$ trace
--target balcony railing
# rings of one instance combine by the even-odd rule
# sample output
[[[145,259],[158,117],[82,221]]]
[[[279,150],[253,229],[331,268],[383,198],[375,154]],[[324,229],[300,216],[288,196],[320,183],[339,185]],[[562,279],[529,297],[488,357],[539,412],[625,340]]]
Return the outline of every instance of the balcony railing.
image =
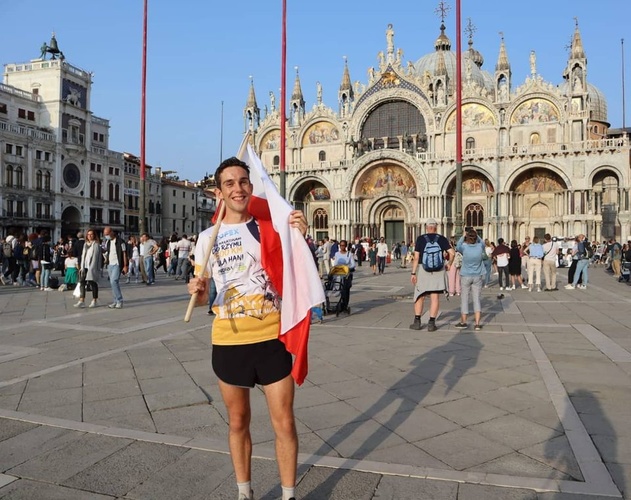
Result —
[[[14,134],[26,136],[38,140],[53,142],[55,142],[55,134],[36,129],[22,125],[10,123],[4,121],[0,121],[0,130],[12,133]]]
[[[589,140],[578,142],[519,145],[508,146],[499,148],[469,148],[463,150],[463,159],[469,160],[492,159],[498,157],[531,156],[536,155],[544,156],[551,155],[591,152],[617,151],[631,148],[631,142],[627,136],[622,138],[600,139]],[[384,150],[399,151],[412,155],[421,163],[439,161],[455,161],[456,154],[454,149],[443,151],[412,151],[399,148],[382,148],[366,152],[365,155]],[[349,166],[356,160],[342,160],[338,161],[329,161],[287,164],[287,171],[300,172],[317,171],[334,168]],[[273,173],[278,171],[278,166],[274,166],[270,169]]]

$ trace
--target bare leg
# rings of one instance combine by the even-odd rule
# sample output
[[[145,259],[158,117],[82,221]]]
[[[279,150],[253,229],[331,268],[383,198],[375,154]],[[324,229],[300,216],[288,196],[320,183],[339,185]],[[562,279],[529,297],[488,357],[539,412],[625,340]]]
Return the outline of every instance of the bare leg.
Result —
[[[236,480],[239,483],[247,482],[251,480],[251,466],[252,444],[249,426],[251,417],[250,398],[250,389],[233,386],[220,381],[219,384],[223,399],[228,411],[229,421],[229,443],[232,461],[235,472]]]
[[[416,316],[422,316],[424,304],[425,296],[421,296],[415,301],[414,306],[414,311]]]
[[[296,482],[298,442],[293,410],[294,394],[294,380],[290,375],[275,383],[264,386],[264,390],[270,414],[271,422],[275,432],[276,438],[275,442],[277,459],[281,483],[285,487],[294,487]]]
[[[435,318],[438,316],[439,310],[440,298],[440,294],[438,293],[433,293],[431,294],[430,295],[430,317]]]

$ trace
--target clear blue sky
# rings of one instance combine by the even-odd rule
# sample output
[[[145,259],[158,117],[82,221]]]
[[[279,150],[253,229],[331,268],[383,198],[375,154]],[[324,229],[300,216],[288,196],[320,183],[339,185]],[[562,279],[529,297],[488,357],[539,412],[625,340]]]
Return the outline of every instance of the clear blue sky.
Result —
[[[181,179],[199,180],[206,172],[213,173],[220,159],[221,100],[224,104],[223,158],[235,154],[243,134],[243,110],[247,97],[250,74],[254,79],[259,107],[269,106],[268,91],[273,90],[279,103],[281,0],[185,0],[179,1],[149,0],[147,111],[147,163],[178,171]],[[111,120],[110,149],[139,154],[140,92],[140,73],[142,42],[142,0],[66,0],[62,3],[44,0],[0,0],[0,12],[4,23],[0,32],[0,64],[23,62],[39,57],[39,49],[55,30],[59,46],[71,64],[95,73],[91,106],[95,115]],[[529,75],[529,51],[536,50],[538,72],[547,81],[561,84],[568,53],[566,49],[574,30],[574,15],[578,18],[588,62],[588,80],[606,94],[611,127],[622,127],[622,63],[621,38],[625,38],[626,94],[626,125],[631,127],[631,0],[532,0],[525,2],[498,0],[462,0],[463,29],[469,16],[476,27],[474,46],[486,58],[483,68],[493,72],[499,49],[499,31],[503,31],[513,74],[513,89]],[[439,1],[417,0],[382,1],[288,0],[288,95],[293,87],[294,66],[299,66],[307,110],[316,102],[316,81],[322,83],[324,103],[337,111],[337,94],[343,70],[343,56],[347,56],[352,79],[367,83],[367,68],[377,65],[377,53],[386,48],[385,29],[392,22],[395,32],[395,47],[404,49],[404,64],[434,50],[433,45],[439,33],[440,20],[434,12]],[[455,0],[448,0],[451,9],[446,20],[447,32],[455,51]]]

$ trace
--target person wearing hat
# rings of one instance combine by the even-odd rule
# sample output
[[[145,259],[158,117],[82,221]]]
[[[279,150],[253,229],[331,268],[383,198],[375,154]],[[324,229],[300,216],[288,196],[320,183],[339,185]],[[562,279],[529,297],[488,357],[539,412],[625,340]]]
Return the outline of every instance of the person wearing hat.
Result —
[[[428,331],[432,332],[437,330],[436,321],[439,311],[440,294],[444,293],[446,286],[446,274],[454,260],[455,252],[446,237],[437,233],[437,221],[432,218],[426,220],[426,233],[418,237],[415,244],[411,275],[411,281],[414,286],[414,310],[415,318],[409,329],[418,330],[422,329],[421,318],[423,312],[425,297],[430,296],[430,306],[428,326]]]

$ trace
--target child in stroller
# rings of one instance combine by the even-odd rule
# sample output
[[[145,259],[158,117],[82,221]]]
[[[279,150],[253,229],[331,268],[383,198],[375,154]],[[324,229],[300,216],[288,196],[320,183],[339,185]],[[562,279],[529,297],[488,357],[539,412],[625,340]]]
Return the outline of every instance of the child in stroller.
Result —
[[[352,275],[348,266],[344,265],[337,265],[332,267],[325,283],[326,312],[338,315],[342,312],[350,313],[349,301],[350,295],[350,289],[352,285]]]
[[[326,306],[327,312],[336,312],[337,316],[342,310],[350,314],[349,301],[353,275],[355,268],[355,261],[353,255],[348,249],[346,240],[341,240],[339,244],[339,250],[334,257],[334,265],[330,272],[325,285]]]

